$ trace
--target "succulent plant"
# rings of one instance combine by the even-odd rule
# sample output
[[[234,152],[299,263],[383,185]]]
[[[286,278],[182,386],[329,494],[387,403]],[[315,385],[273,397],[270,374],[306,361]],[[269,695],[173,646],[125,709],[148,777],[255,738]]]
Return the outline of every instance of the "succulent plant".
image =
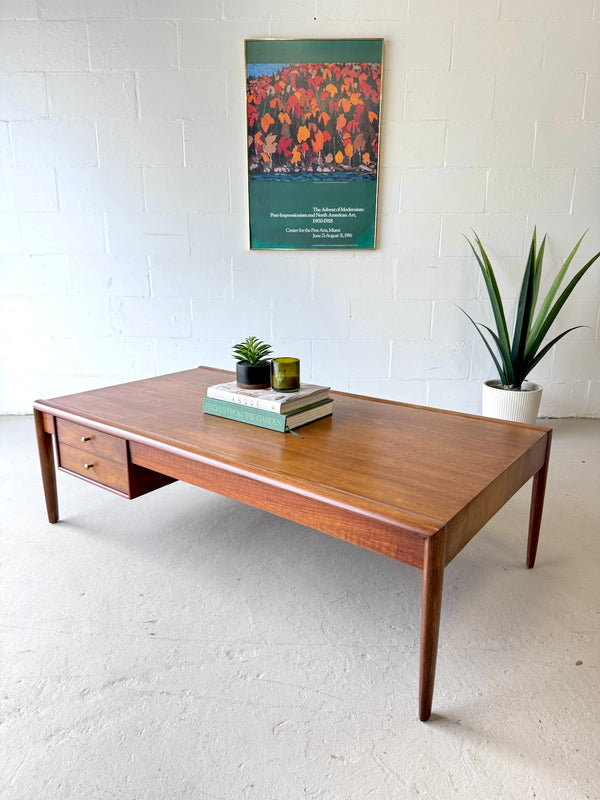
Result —
[[[243,341],[233,346],[232,351],[232,355],[236,361],[252,365],[263,365],[269,363],[269,357],[272,351],[271,346],[263,342],[255,336],[249,336]]]

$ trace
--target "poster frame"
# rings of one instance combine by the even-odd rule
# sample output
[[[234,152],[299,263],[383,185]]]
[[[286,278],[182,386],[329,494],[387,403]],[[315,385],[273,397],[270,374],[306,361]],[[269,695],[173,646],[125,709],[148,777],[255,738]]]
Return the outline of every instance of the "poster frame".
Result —
[[[251,250],[374,250],[377,246],[377,232],[384,39],[380,38],[290,39],[244,39],[246,102],[248,213],[249,246]]]

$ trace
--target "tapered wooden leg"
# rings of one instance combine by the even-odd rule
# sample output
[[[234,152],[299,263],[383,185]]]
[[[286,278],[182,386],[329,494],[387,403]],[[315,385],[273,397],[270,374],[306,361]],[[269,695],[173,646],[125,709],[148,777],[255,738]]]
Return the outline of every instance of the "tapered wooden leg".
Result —
[[[548,470],[551,440],[551,430],[548,434],[545,464],[534,476],[533,482],[529,523],[529,531],[526,562],[528,568],[532,568],[535,563],[540,531],[544,501]]]
[[[58,521],[58,502],[55,465],[53,448],[52,435],[44,430],[43,413],[37,409],[34,409],[34,416],[41,471],[47,511],[49,522],[54,523]]]
[[[425,541],[423,576],[420,645],[419,715],[420,721],[427,721],[431,714],[438,645],[442,598],[443,580],[445,561],[445,543],[444,530]]]

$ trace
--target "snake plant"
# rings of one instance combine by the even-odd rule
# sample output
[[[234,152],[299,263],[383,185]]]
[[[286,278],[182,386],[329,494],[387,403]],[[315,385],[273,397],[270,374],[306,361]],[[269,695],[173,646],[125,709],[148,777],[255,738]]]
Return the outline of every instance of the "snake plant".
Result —
[[[507,325],[505,310],[490,260],[479,237],[475,233],[475,241],[467,240],[475,256],[484,279],[495,322],[495,331],[481,322],[477,322],[461,308],[476,328],[492,358],[503,386],[509,389],[520,390],[528,375],[557,342],[580,325],[569,328],[546,343],[544,339],[557,316],[577,284],[600,255],[596,253],[571,279],[559,295],[558,293],[564,278],[585,234],[581,237],[558,272],[536,314],[536,309],[541,279],[546,236],[545,235],[538,250],[535,227],[519,294],[514,328],[511,341]]]
[[[236,361],[252,365],[264,365],[269,363],[269,357],[272,351],[271,346],[263,342],[255,336],[249,336],[244,341],[237,344],[232,348],[232,355]]]

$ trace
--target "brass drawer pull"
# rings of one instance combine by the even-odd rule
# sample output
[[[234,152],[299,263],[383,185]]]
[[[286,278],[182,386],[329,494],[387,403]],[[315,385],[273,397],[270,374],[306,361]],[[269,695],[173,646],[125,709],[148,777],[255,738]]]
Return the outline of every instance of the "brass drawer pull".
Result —
[[[94,465],[92,464],[85,463],[84,466],[85,469],[88,470],[92,468],[93,468]]]
[[[85,443],[91,440],[92,437],[86,436],[82,436],[81,438],[81,442],[84,443]]]

